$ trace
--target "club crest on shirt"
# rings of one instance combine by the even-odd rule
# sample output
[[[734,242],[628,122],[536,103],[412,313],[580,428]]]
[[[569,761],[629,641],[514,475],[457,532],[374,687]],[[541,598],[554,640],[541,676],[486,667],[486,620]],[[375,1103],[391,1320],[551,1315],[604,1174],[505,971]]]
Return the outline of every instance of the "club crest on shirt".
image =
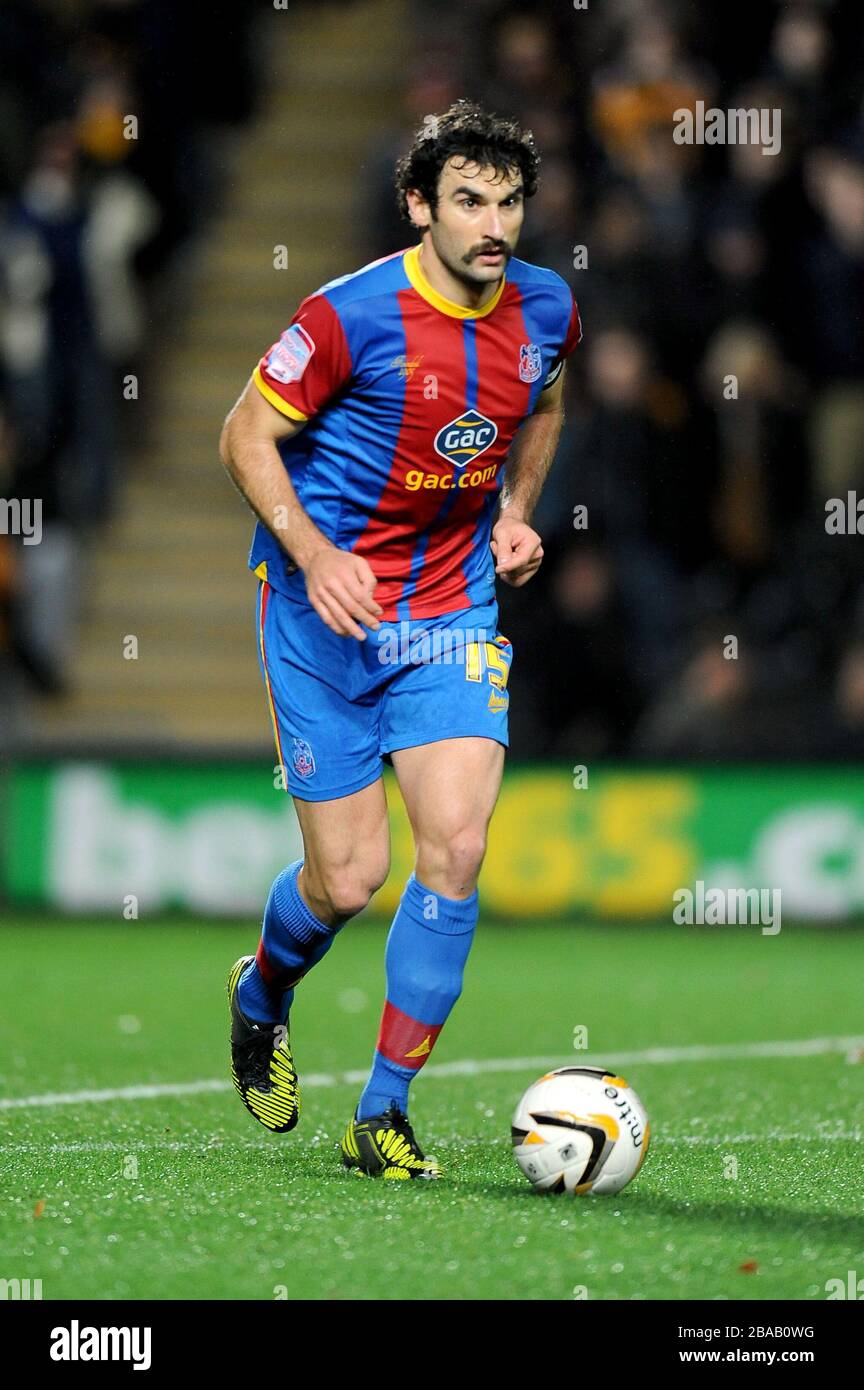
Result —
[[[298,324],[292,324],[283,333],[268,355],[265,368],[273,378],[285,384],[300,380],[315,350],[314,339]]]
[[[470,408],[440,429],[434,440],[435,451],[442,457],[461,468],[486,451],[494,443],[498,433],[498,425],[477,411]]]
[[[523,382],[532,383],[540,377],[542,369],[541,349],[537,345],[530,343],[520,345],[519,372],[519,377]]]
[[[296,737],[292,737],[293,766],[296,773],[301,777],[308,777],[314,774],[316,770],[315,759],[310,745],[306,740]]]

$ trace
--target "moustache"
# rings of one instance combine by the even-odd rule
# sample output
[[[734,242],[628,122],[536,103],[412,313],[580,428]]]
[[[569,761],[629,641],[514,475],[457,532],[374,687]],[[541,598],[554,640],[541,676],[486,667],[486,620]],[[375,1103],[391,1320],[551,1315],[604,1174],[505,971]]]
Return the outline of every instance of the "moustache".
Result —
[[[485,245],[472,249],[468,254],[467,260],[472,260],[481,255],[502,253],[507,259],[512,254],[507,243],[498,243],[500,244]]]

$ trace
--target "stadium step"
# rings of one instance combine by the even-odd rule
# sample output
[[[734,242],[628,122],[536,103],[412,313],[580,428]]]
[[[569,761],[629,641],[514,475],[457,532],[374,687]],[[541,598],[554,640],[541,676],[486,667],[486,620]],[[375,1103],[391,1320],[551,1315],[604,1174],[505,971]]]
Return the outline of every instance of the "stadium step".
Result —
[[[274,341],[301,299],[319,285],[359,264],[354,209],[367,156],[398,118],[408,0],[360,0],[340,7],[300,0],[271,23],[268,68],[271,84],[257,117],[223,158],[232,171],[225,198],[187,275],[182,308],[165,330],[140,381],[141,442],[126,462],[115,514],[100,534],[89,560],[82,626],[67,698],[37,701],[30,712],[30,738],[35,746],[79,746],[99,741],[253,748],[272,757],[272,738],[255,652],[255,581],[246,566],[253,517],[224,474],[217,451],[221,426],[261,354]],[[123,641],[138,637],[138,660],[124,660]],[[275,269],[273,247],[287,246],[287,266]]]

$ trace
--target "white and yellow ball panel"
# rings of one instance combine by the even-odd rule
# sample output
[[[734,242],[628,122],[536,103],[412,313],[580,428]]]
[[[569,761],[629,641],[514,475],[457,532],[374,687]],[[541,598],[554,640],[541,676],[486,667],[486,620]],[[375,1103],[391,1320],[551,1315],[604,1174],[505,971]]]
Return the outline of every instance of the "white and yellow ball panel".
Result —
[[[543,1076],[526,1091],[514,1113],[512,1124],[514,1155],[522,1171],[538,1190],[568,1191],[576,1195],[612,1193],[619,1191],[635,1176],[647,1152],[650,1130],[644,1106],[627,1082],[609,1069],[576,1066],[557,1069]]]

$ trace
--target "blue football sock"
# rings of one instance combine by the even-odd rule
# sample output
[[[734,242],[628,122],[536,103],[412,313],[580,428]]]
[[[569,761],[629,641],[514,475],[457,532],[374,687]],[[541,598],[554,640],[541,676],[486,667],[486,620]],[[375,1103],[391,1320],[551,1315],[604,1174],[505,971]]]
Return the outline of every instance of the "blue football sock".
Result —
[[[359,1120],[378,1114],[394,1106],[407,1114],[408,1090],[411,1080],[427,1058],[462,989],[463,974],[478,919],[478,892],[463,900],[447,898],[423,886],[412,873],[404,891],[388,937],[385,955],[387,993],[371,1073],[355,1114]]]
[[[316,918],[299,892],[297,878],[304,861],[299,859],[281,872],[272,885],[264,914],[261,940],[256,958],[243,972],[238,987],[238,999],[241,1010],[252,1020],[286,1022],[294,995],[293,987],[330,949],[338,928],[330,928]]]

